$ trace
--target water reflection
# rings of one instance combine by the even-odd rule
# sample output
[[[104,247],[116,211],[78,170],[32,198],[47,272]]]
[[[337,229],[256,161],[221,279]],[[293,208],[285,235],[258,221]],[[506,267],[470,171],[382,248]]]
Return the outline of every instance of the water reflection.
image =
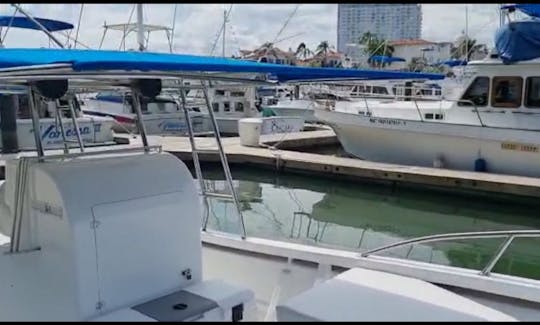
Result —
[[[430,191],[336,181],[308,176],[286,175],[250,168],[234,168],[232,171],[240,198],[248,235],[351,250],[365,250],[409,238],[439,233],[515,229],[540,229],[540,220],[535,213],[539,206],[532,200],[513,201],[453,195]],[[503,239],[480,240],[418,245],[396,249],[387,253],[441,264],[471,267],[482,269]],[[540,254],[536,248],[540,239],[517,239],[495,268],[497,272],[517,274],[540,278]],[[219,200],[212,200],[209,223],[209,228],[239,234],[238,219],[232,204]],[[225,192],[225,184],[217,169],[209,172],[207,166],[205,176],[215,192]]]

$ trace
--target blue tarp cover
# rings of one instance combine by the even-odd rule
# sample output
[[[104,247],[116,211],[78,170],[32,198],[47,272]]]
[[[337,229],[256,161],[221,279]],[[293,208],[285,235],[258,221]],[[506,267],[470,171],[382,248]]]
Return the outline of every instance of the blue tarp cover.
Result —
[[[540,22],[531,20],[529,21],[517,21],[511,22],[500,28],[497,32],[495,38],[495,44],[500,58],[507,64],[515,62],[534,59],[540,57]]]
[[[533,17],[540,18],[540,4],[512,4],[510,5],[504,5],[500,8],[503,9],[517,9],[528,15]]]
[[[456,59],[454,60],[448,60],[441,63],[439,64],[442,64],[447,65],[451,67],[458,66],[463,66],[467,65],[467,61],[465,60],[460,60]]]
[[[29,19],[25,17],[0,16],[0,26],[8,26],[20,28],[27,29],[41,30],[34,22]],[[73,29],[74,27],[72,24],[60,21],[40,18],[34,18],[48,30],[52,32],[57,31]]]
[[[379,55],[375,55],[370,58],[370,59],[375,62],[389,63],[394,62],[406,62],[406,60],[402,58],[396,57],[392,57]]]
[[[255,73],[270,74],[276,77],[279,81],[284,82],[294,80],[300,81],[354,78],[359,79],[429,79],[436,80],[445,79],[443,74],[416,73],[374,70],[367,70],[336,68],[315,68],[253,62],[234,59],[189,55],[143,52],[61,49],[0,49],[0,68],[4,68],[39,65],[65,63],[71,64],[74,71],[84,72],[102,70],[127,71],[147,71],[178,72],[182,71],[244,73]]]

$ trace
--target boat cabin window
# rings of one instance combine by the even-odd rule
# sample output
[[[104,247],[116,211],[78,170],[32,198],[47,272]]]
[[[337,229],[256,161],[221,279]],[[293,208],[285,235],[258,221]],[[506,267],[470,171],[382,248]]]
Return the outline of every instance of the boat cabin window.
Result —
[[[525,106],[529,108],[540,108],[540,77],[529,77],[526,81],[526,89],[525,102]]]
[[[373,86],[373,93],[376,94],[388,94],[388,92],[386,88],[381,86]]]
[[[242,91],[231,91],[230,96],[233,97],[244,97],[245,93]]]
[[[519,77],[494,77],[493,80],[491,104],[493,107],[497,107],[516,108],[521,106],[521,99],[523,78]]]
[[[226,95],[225,94],[225,90],[215,90],[215,95],[222,96]]]
[[[243,112],[244,110],[244,104],[242,102],[239,102],[235,103],[235,111],[238,112]]]
[[[219,103],[212,103],[212,106],[213,112],[219,112]]]
[[[489,77],[476,77],[460,100],[464,100],[457,103],[460,106],[474,106],[469,102],[473,102],[477,106],[486,106],[488,102],[489,84]]]
[[[223,102],[223,107],[225,112],[229,112],[230,110],[230,102]]]

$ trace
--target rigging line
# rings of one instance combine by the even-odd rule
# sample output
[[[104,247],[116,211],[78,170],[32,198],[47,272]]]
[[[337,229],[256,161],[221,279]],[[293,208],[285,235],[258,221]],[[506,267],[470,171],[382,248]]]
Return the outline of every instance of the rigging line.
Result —
[[[171,35],[170,46],[170,52],[173,53],[174,40],[175,28],[176,19],[177,9],[177,4],[178,6],[177,2],[174,7],[173,19]]]
[[[16,7],[8,25],[5,32],[3,37],[0,38],[0,44],[4,44],[2,43],[4,42],[8,32],[18,11],[19,10],[18,7]]]
[[[74,48],[76,48],[77,44],[78,37],[80,28],[81,21],[84,7],[84,3],[81,3],[81,6],[78,20],[77,29],[74,41]]]
[[[225,22],[221,25],[221,27],[213,44],[210,53],[210,55],[214,55],[213,54],[217,45],[217,43],[219,40],[223,31],[224,25],[225,27]],[[225,16],[225,21],[229,18],[233,5],[234,4],[231,4]]]
[[[69,40],[73,40],[75,43],[80,45],[86,48],[87,49],[92,49],[89,46],[77,40],[72,39],[70,35],[67,32],[63,31],[59,31],[60,34],[64,36]]]
[[[302,4],[297,4],[295,7],[295,8],[291,14],[289,16],[280,30],[272,42],[273,43],[275,42],[284,30],[290,21],[297,11],[299,7]]]
[[[127,23],[125,27],[124,28],[123,32],[123,36],[122,38],[119,47],[119,51],[122,47],[123,44],[124,46],[124,51],[125,49],[125,40],[127,36],[126,29],[129,25],[131,22],[135,9],[137,4],[134,4],[130,13],[130,15]]]

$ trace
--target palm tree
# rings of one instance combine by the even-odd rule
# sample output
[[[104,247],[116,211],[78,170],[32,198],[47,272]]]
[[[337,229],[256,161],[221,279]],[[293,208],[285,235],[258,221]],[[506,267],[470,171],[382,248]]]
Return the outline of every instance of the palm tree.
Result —
[[[476,47],[481,46],[476,44],[478,42],[474,39],[471,39],[467,37],[463,37],[459,42],[457,47],[452,48],[452,53],[451,57],[455,59],[467,58],[466,59],[468,62],[470,58]]]
[[[323,41],[317,46],[316,51],[316,55],[320,57],[321,55],[322,57],[322,66],[326,66],[326,60],[328,53],[333,46],[330,46],[328,41]]]
[[[394,50],[395,50],[393,46],[389,45],[387,41],[383,39],[379,39],[376,35],[368,31],[363,34],[359,41],[360,44],[365,46],[365,51],[369,56],[368,62],[373,66],[377,63],[371,58],[376,55],[392,57]],[[383,67],[384,65],[387,63],[383,63]]]
[[[296,57],[305,59],[314,53],[308,48],[307,47],[304,42],[303,42],[299,44],[295,53]]]

